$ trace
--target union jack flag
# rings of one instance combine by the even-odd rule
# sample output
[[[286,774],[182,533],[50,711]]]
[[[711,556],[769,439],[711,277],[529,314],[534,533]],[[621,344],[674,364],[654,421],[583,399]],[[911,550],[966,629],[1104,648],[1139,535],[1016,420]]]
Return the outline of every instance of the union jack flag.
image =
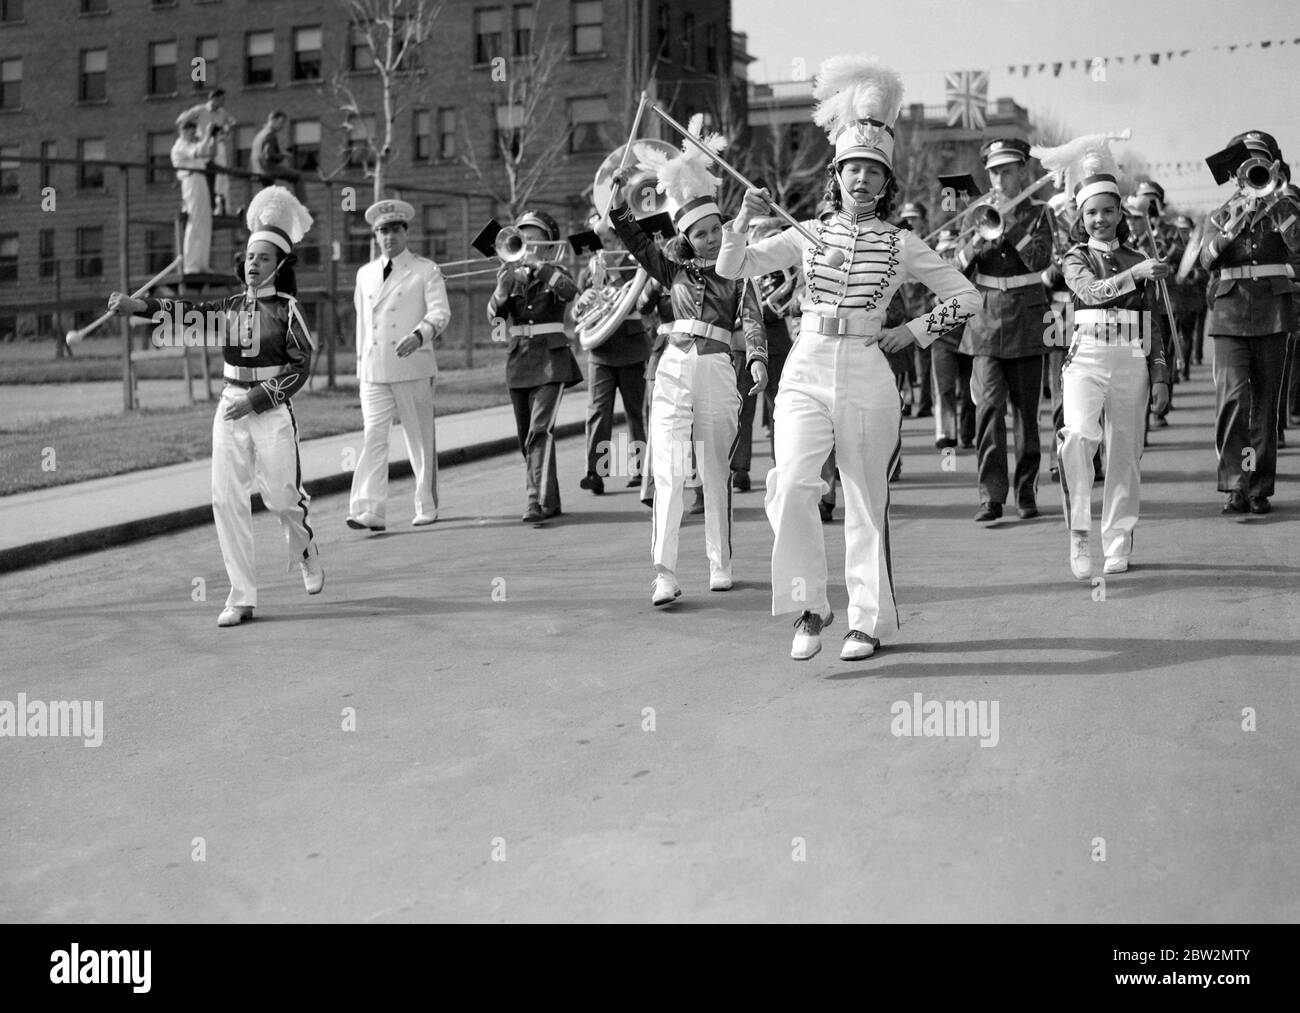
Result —
[[[959,121],[963,128],[980,130],[985,128],[985,112],[988,96],[988,72],[961,71],[945,75],[945,85],[947,108],[947,126],[955,126]]]

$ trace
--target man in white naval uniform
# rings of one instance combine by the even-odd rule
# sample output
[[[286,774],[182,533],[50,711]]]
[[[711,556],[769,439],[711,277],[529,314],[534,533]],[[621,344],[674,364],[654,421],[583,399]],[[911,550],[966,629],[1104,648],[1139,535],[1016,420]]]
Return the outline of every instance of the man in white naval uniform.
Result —
[[[212,136],[200,138],[197,131],[197,119],[186,119],[179,125],[179,135],[170,152],[170,159],[181,185],[182,201],[186,216],[186,224],[183,240],[183,274],[211,273],[210,254],[212,227],[212,205],[205,172],[215,142]]]
[[[382,256],[358,269],[354,296],[357,365],[364,424],[364,446],[353,477],[347,525],[355,529],[384,530],[387,497],[389,432],[395,411],[401,422],[415,479],[415,526],[430,524],[437,520],[438,507],[434,393],[437,369],[434,344],[451,320],[444,280],[436,264],[407,250],[407,229],[415,210],[408,202],[390,199],[373,204],[364,215],[376,234]]]

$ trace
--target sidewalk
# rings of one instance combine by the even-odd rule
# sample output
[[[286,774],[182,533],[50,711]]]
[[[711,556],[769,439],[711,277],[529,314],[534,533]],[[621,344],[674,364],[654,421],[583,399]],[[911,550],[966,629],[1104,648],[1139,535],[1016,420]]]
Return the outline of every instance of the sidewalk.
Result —
[[[0,498],[0,572],[39,565],[64,556],[95,550],[211,522],[210,458],[196,461]],[[495,455],[519,452],[512,408],[508,405],[440,417],[437,422],[439,468],[471,462]],[[313,496],[349,490],[363,435],[360,431],[301,442],[300,452],[305,488]],[[587,399],[582,396],[563,399],[555,432],[558,439],[584,433]],[[411,474],[403,430],[395,423],[390,434],[390,475],[395,478]],[[254,510],[263,509],[259,496],[254,495]],[[617,412],[615,422],[622,423],[624,414]]]

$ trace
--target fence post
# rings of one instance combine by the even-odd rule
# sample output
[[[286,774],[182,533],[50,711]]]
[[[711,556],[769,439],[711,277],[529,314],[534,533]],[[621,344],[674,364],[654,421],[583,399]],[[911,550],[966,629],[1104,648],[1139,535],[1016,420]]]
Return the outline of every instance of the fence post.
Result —
[[[119,232],[118,236],[119,272],[118,289],[123,293],[129,295],[131,291],[129,277],[129,169],[124,165],[119,165]],[[123,386],[124,410],[128,412],[135,408],[136,404],[133,372],[130,323],[131,318],[128,313],[120,318],[120,331],[123,347]]]

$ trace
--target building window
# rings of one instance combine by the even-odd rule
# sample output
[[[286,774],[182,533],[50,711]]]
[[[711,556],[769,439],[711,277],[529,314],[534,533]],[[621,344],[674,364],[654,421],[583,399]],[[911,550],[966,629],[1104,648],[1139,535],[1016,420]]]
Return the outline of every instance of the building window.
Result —
[[[107,12],[109,9],[108,0],[81,0],[80,8],[82,13],[94,13]]]
[[[671,33],[670,29],[671,21],[671,9],[668,2],[660,2],[657,7],[656,50],[657,55],[660,60],[671,61]]]
[[[523,124],[524,108],[520,104],[494,107],[494,116],[496,123],[496,131],[492,157],[501,159],[503,151],[508,151],[512,158],[518,158],[521,148],[521,139]]]
[[[146,182],[150,184],[158,184],[168,182],[171,178],[171,166],[170,153],[176,138],[173,133],[149,133],[147,137],[148,163]]]
[[[11,22],[22,21],[24,17],[23,6],[23,0],[0,0],[0,22]]]
[[[107,49],[83,50],[81,54],[81,69],[78,94],[80,100],[86,102],[105,101],[106,94]]]
[[[0,282],[14,282],[18,280],[18,255],[19,233],[0,233]]]
[[[50,141],[43,141],[40,150],[42,162],[40,166],[40,183],[42,190],[53,185],[53,167],[52,160],[58,158],[58,147],[56,142]]]
[[[177,80],[176,76],[177,44],[173,41],[168,42],[151,43],[149,47],[149,68],[148,91],[150,95],[170,95],[176,92]]]
[[[696,37],[696,20],[693,13],[686,13],[683,17],[682,52],[682,66],[686,69],[695,69]]]
[[[534,29],[534,17],[535,11],[532,5],[516,4],[513,9],[514,22],[513,29],[514,42],[513,53],[515,57],[526,57],[532,55],[532,45]]]
[[[705,71],[710,74],[718,74],[720,70],[718,47],[718,39],[717,26],[712,21],[705,24],[704,40],[705,38]]]
[[[80,139],[78,143],[78,189],[104,189],[104,171],[102,166],[94,163],[103,161],[106,157],[106,146],[104,139]]]
[[[604,126],[610,117],[607,99],[602,97],[572,99],[569,103],[569,120],[572,130],[570,136],[569,151],[574,153],[585,152],[604,152],[611,149],[604,136]]]
[[[432,114],[427,110],[416,110],[413,117],[414,127],[413,160],[421,162],[430,161],[432,156]]]
[[[422,205],[422,222],[424,237],[423,245],[424,255],[436,261],[448,259],[448,225],[446,208],[438,203],[433,205]]]
[[[369,226],[362,218],[358,220],[350,219],[348,227],[344,253],[347,263],[358,264],[369,262],[370,258],[372,233]]]
[[[505,26],[505,9],[501,7],[477,8],[474,13],[475,39],[474,63],[479,64],[489,63],[493,58],[504,54]]]
[[[438,112],[438,157],[442,159],[450,159],[456,156],[456,113],[454,108],[441,108]]]
[[[0,195],[17,195],[19,191],[19,163],[15,160],[21,155],[20,146],[15,144],[0,145]]]
[[[302,172],[315,172],[319,166],[322,134],[320,120],[298,120],[291,123],[291,142],[294,168]]]
[[[256,126],[236,126],[235,137],[234,167],[244,170],[249,170],[251,166],[251,153],[253,142],[257,133],[260,128]]]
[[[55,231],[51,229],[43,229],[38,232],[38,278],[47,279],[55,277],[57,273],[57,264],[55,256]]]
[[[20,58],[0,60],[0,109],[17,109],[21,107],[21,99],[23,68],[23,62]]]
[[[172,230],[155,227],[145,229],[145,272],[152,276],[166,268],[171,262],[173,258],[173,248],[174,238]]]
[[[600,53],[604,50],[603,35],[603,3],[599,0],[575,0],[572,5],[572,52],[576,55]]]
[[[196,38],[195,51],[196,57],[202,61],[197,68],[202,70],[194,84],[195,90],[203,90],[216,86],[218,82],[219,44],[218,38],[214,36]]]
[[[321,244],[314,239],[310,232],[296,250],[301,265],[311,268],[319,268],[321,261]]]
[[[245,83],[249,85],[271,84],[274,80],[274,33],[269,31],[248,33],[246,39]]]
[[[346,147],[347,164],[354,167],[365,167],[373,160],[373,149],[377,146],[377,120],[375,115],[364,115],[358,119],[349,118],[346,125],[348,132]]]
[[[97,227],[79,227],[76,231],[76,250],[77,256],[76,277],[81,278],[97,278],[103,276],[103,228]]]
[[[374,68],[375,64],[374,55],[367,40],[366,33],[360,28],[353,25],[350,35],[350,55],[349,66],[352,71],[366,71]]]
[[[293,80],[313,80],[320,79],[322,75],[322,28],[316,27],[298,28],[294,30]]]

